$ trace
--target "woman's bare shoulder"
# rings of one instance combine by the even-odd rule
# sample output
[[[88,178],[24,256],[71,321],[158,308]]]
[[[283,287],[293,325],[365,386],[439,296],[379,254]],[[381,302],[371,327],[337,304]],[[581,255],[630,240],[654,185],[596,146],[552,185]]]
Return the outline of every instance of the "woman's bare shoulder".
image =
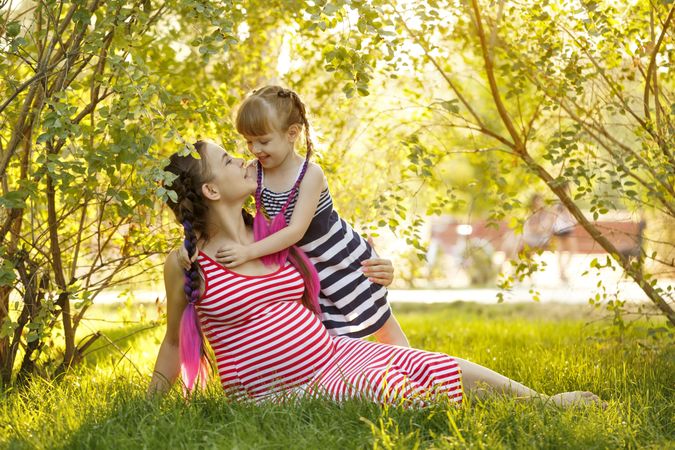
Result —
[[[179,249],[174,249],[169,252],[166,258],[164,266],[165,279],[168,276],[179,276],[182,281],[182,276],[183,270],[180,264],[179,259]]]

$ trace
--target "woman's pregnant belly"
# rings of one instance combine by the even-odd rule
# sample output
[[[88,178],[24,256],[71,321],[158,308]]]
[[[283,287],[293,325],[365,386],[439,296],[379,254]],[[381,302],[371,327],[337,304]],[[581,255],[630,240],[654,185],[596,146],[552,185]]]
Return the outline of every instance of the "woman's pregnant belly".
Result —
[[[233,390],[250,397],[261,397],[277,394],[282,391],[307,383],[328,364],[335,351],[334,342],[319,319],[302,305],[294,301],[284,301],[270,304],[256,313],[238,323],[225,325],[219,327],[214,322],[209,328],[206,335],[214,351],[223,389]]]

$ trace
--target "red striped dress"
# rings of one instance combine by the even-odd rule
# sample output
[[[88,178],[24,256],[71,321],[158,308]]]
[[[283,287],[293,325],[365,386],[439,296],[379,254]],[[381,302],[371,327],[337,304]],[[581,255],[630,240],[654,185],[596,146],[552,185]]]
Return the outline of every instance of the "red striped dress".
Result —
[[[461,374],[456,360],[444,354],[387,345],[341,336],[331,337],[318,317],[300,303],[304,287],[303,279],[294,267],[288,264],[267,275],[255,276],[242,275],[226,269],[200,251],[199,262],[206,287],[197,305],[202,329],[214,352],[222,386],[233,397],[259,400],[284,398],[291,396],[327,396],[333,399],[362,398],[384,403],[406,403],[422,405],[431,398],[445,396],[459,403],[462,398]]]

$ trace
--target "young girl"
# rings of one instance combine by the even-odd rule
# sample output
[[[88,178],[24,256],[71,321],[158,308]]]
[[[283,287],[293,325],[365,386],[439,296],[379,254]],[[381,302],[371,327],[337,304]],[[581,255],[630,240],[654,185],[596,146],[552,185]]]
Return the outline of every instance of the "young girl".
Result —
[[[408,347],[408,342],[388,304],[386,288],[370,279],[362,271],[362,263],[376,254],[366,240],[353,230],[335,211],[325,177],[320,167],[309,161],[313,149],[305,106],[296,93],[278,86],[267,86],[255,91],[245,99],[238,111],[236,122],[237,131],[246,139],[248,150],[257,158],[256,223],[254,227],[257,242],[246,246],[233,244],[221,248],[216,255],[216,260],[229,269],[258,258],[267,264],[283,264],[288,247],[297,244],[308,256],[317,269],[320,285],[319,301],[324,324],[331,334],[353,337],[363,337],[373,334],[379,342]],[[302,157],[296,152],[295,145],[305,131],[306,157]],[[183,265],[188,262],[187,252],[181,250]],[[263,210],[271,220],[269,225],[264,217]]]

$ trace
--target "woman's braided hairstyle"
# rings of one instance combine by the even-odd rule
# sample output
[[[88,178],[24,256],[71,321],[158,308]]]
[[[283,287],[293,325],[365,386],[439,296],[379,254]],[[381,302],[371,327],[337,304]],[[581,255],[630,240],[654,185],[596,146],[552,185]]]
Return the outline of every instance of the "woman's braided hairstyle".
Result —
[[[208,142],[198,140],[194,145],[195,150],[200,156],[199,160],[190,154],[186,155],[179,153],[173,154],[165,170],[177,177],[165,187],[175,192],[176,201],[167,198],[167,204],[183,227],[184,233],[184,245],[189,255],[193,256],[197,249],[198,242],[204,242],[209,239],[207,223],[208,206],[202,194],[202,185],[212,179],[212,173],[207,164],[204,151]],[[184,288],[187,304],[181,319],[179,345],[183,379],[185,386],[189,391],[193,390],[198,377],[201,385],[205,384],[210,364],[205,351],[205,340],[199,322],[195,307],[200,297],[200,277],[198,263],[194,261],[190,268],[184,271]],[[246,210],[242,209],[242,214],[245,224],[249,227],[253,225],[253,218]],[[311,301],[303,295],[303,303],[310,308]],[[303,266],[299,268],[304,277],[307,267]],[[294,253],[294,259],[299,257]]]
[[[190,257],[196,252],[198,240],[204,241],[208,239],[206,220],[208,208],[201,193],[201,186],[213,177],[206,164],[203,152],[207,142],[199,141],[193,145],[202,158],[197,159],[190,155],[173,154],[165,171],[172,173],[177,177],[166,187],[176,193],[175,202],[169,198],[166,202],[184,228],[184,245]],[[187,303],[181,319],[180,332],[180,351],[183,380],[187,389],[193,390],[198,374],[202,385],[206,382],[208,361],[206,355],[203,336],[195,309],[195,305],[200,296],[200,276],[197,262],[192,262],[190,269],[185,270],[184,287]]]

